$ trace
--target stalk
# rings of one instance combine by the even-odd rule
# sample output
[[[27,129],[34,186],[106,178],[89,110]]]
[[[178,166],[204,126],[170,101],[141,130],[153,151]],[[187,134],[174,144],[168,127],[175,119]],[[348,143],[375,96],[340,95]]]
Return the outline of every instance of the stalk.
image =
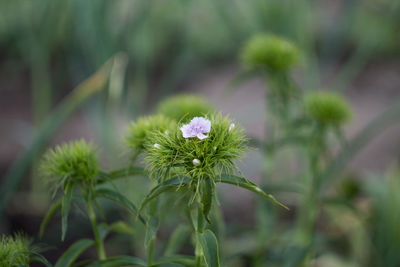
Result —
[[[106,256],[102,239],[101,239],[97,224],[96,220],[96,216],[91,200],[88,200],[87,203],[88,213],[91,223],[95,239],[96,246],[98,251],[99,260],[105,260],[106,258]]]
[[[197,234],[203,233],[204,227],[204,217],[199,204],[198,206],[198,215],[197,220],[196,239],[196,245],[195,250],[196,262],[195,266],[197,267],[201,267],[202,265],[202,259],[203,255],[201,246],[199,241],[197,237],[199,235]]]

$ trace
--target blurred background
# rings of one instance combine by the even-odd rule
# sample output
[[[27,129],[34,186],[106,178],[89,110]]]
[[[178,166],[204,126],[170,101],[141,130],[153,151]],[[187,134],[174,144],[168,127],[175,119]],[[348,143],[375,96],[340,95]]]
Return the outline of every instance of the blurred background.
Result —
[[[50,198],[45,184],[37,172],[38,160],[46,147],[65,141],[80,138],[91,140],[99,146],[105,167],[113,168],[126,162],[122,139],[128,122],[141,115],[149,114],[162,99],[183,92],[197,94],[206,98],[219,110],[235,119],[244,126],[249,136],[263,138],[265,126],[265,87],[262,81],[255,78],[232,89],[231,82],[242,70],[238,55],[245,41],[254,34],[262,32],[273,33],[293,41],[302,51],[302,65],[292,74],[305,90],[331,89],[344,93],[351,102],[355,111],[354,119],[345,130],[350,139],[387,108],[399,101],[400,93],[400,1],[388,0],[334,0],[326,1],[304,0],[170,0],[166,1],[144,0],[85,1],[75,0],[62,0],[14,1],[0,0],[0,233],[23,231],[35,238]],[[373,174],[383,181],[386,171],[399,163],[400,127],[393,124],[362,148],[346,170],[362,184]],[[223,215],[226,221],[251,227],[254,222],[254,199],[250,193],[235,188],[235,194],[222,190],[224,204]],[[112,64],[108,83],[99,90],[80,95],[72,93],[76,86],[101,68],[105,64]],[[261,151],[250,151],[243,163],[242,171],[254,181],[260,180],[262,161]],[[60,247],[59,229],[55,227],[53,235],[48,234],[43,242]],[[133,187],[131,198],[138,202],[146,192],[135,192]],[[90,235],[89,225],[85,222],[87,229],[75,236]]]

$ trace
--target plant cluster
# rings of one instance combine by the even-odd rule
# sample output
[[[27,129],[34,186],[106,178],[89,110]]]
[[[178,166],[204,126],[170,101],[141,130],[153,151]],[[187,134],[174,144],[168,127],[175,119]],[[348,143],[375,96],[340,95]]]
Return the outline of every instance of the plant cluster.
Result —
[[[43,221],[40,232],[42,236],[49,222],[57,211],[61,210],[61,240],[65,239],[68,226],[68,216],[74,204],[80,206],[89,219],[93,232],[94,239],[82,239],[73,244],[59,259],[55,266],[70,266],[82,252],[95,245],[98,255],[98,261],[84,261],[87,266],[125,266],[129,265],[148,266],[166,266],[170,264],[199,267],[203,266],[216,267],[221,266],[217,237],[210,226],[214,224],[211,218],[215,209],[216,183],[225,183],[241,187],[254,192],[275,203],[286,207],[242,175],[236,163],[246,153],[248,140],[242,128],[228,117],[215,113],[213,108],[203,99],[195,96],[183,95],[162,102],[157,109],[157,114],[139,118],[128,126],[125,142],[132,155],[126,168],[106,172],[101,170],[96,149],[94,145],[83,140],[69,142],[52,148],[44,155],[41,166],[42,175],[53,185],[55,199]],[[155,244],[161,217],[158,211],[162,205],[161,196],[173,190],[180,198],[188,199],[185,205],[177,206],[187,217],[190,223],[194,249],[194,256],[174,254],[155,258]],[[119,255],[108,258],[104,243],[107,235],[115,230],[119,233],[130,234],[133,226],[123,220],[111,223],[104,219],[105,212],[100,202],[101,198],[109,199],[126,207],[146,228],[145,245],[148,254],[147,261],[139,257]],[[136,175],[148,176],[154,186],[143,200],[139,208],[117,189],[114,184],[119,179]],[[139,158],[144,158],[146,168],[142,168]],[[185,225],[185,221],[176,222]]]

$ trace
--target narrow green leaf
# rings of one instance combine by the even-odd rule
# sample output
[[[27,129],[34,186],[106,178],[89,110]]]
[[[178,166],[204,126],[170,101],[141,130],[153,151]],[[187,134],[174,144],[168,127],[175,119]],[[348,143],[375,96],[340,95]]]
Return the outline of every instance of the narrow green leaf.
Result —
[[[220,267],[219,256],[218,243],[216,238],[212,231],[208,229],[201,233],[197,233],[197,236],[204,254],[205,261],[208,267]]]
[[[130,266],[145,266],[147,267],[147,265],[142,259],[134,257],[128,256],[119,256],[115,257],[112,257],[105,260],[104,260],[90,264],[88,267],[111,267]]]
[[[174,231],[170,237],[166,246],[165,250],[164,255],[167,256],[174,254],[179,251],[179,250],[183,245],[187,239],[189,235],[189,227],[186,225],[180,224]]]
[[[48,260],[38,253],[32,252],[30,253],[32,254],[30,258],[31,262],[37,262],[41,263],[47,267],[52,267],[52,265]]]
[[[40,226],[39,237],[42,238],[44,231],[48,224],[51,219],[54,215],[61,207],[61,200],[62,199],[58,200],[50,206],[50,207],[42,222]]]
[[[68,216],[72,200],[73,192],[75,188],[75,184],[73,183],[67,183],[66,188],[65,186],[64,196],[62,197],[61,204],[62,225],[62,238],[61,236],[62,241],[64,241],[67,230],[68,224]]]
[[[193,256],[181,255],[170,255],[172,256],[163,257],[157,261],[154,265],[151,265],[151,267],[154,267],[169,263],[173,263],[182,265],[186,267],[195,266],[195,259]]]
[[[96,190],[96,196],[99,196],[116,202],[124,206],[130,210],[134,215],[138,215],[138,211],[136,207],[131,201],[121,194],[115,191],[109,189],[103,188],[101,188]],[[145,224],[145,220],[140,216],[139,217],[140,221]]]
[[[188,177],[176,177],[171,179],[170,179],[160,184],[153,188],[143,201],[139,209],[139,213],[149,202],[161,194],[169,190],[174,189],[178,189],[181,187],[188,185],[190,182],[190,178]]]
[[[216,178],[216,182],[218,182],[230,184],[238,186],[248,190],[256,193],[266,198],[271,201],[271,202],[280,206],[288,210],[289,210],[289,208],[277,200],[275,198],[273,195],[265,193],[261,188],[247,179],[246,178],[228,174],[224,174]]]
[[[68,267],[87,249],[93,245],[94,245],[94,241],[92,240],[87,239],[83,239],[78,241],[69,247],[67,251],[61,256],[57,262],[54,267]]]
[[[145,242],[145,247],[147,248],[152,240],[156,238],[155,237],[159,227],[159,221],[156,217],[152,216],[151,215],[147,221],[146,225]]]
[[[204,217],[207,221],[209,223],[211,223],[209,216],[210,210],[211,210],[214,193],[215,189],[215,185],[212,179],[210,178],[205,178],[202,183],[202,197],[201,201],[202,205],[202,210]]]

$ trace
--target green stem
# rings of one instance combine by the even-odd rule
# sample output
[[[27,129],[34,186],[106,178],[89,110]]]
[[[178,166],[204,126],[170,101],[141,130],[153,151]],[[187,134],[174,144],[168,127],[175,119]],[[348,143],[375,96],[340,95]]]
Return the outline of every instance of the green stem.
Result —
[[[106,259],[106,256],[102,239],[101,239],[97,224],[96,220],[96,216],[91,200],[88,200],[87,203],[88,212],[92,227],[95,239],[96,247],[97,247],[99,259],[102,260]]]
[[[154,245],[155,241],[154,238],[150,241],[148,249],[148,266],[151,266],[153,264],[154,252]]]
[[[202,250],[200,243],[198,239],[198,235],[201,233],[203,233],[204,227],[204,217],[202,211],[200,207],[200,204],[198,204],[197,220],[196,239],[196,246],[195,250],[196,262],[196,267],[201,267],[202,265],[202,259],[203,255]]]

